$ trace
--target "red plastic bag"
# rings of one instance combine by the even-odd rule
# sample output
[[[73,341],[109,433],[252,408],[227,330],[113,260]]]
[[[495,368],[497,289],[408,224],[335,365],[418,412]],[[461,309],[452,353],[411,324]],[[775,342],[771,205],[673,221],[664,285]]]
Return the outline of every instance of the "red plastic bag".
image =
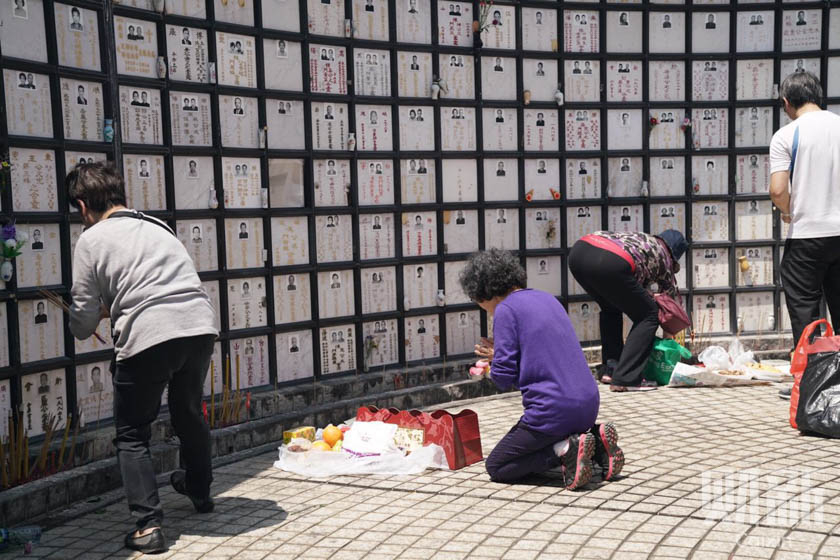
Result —
[[[455,415],[443,410],[438,410],[431,413],[422,412],[417,410],[379,409],[373,406],[363,406],[358,409],[356,421],[381,421],[405,428],[424,430],[424,444],[439,444],[444,450],[450,469],[455,470],[470,465],[483,459],[477,413],[471,410],[465,410]]]
[[[665,333],[675,335],[690,326],[691,322],[682,306],[669,295],[662,293],[654,294],[654,298],[659,308],[659,323]]]
[[[832,327],[826,319],[820,319],[809,324],[803,332],[797,345],[792,358],[790,372],[794,379],[794,383],[791,394],[789,422],[794,429],[798,429],[796,418],[800,396],[800,383],[807,366],[809,355],[824,352],[840,352],[840,337],[835,336]],[[826,325],[826,331],[825,336],[816,338],[812,344],[810,339],[815,330],[822,324]]]

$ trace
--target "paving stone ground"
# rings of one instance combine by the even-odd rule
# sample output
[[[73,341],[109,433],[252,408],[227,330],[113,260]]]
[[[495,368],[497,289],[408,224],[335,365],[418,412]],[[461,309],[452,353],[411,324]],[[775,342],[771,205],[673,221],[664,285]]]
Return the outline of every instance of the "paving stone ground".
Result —
[[[801,436],[787,424],[788,403],[777,398],[775,386],[713,389],[662,389],[649,393],[611,393],[602,389],[601,421],[616,421],[627,460],[622,479],[611,482],[594,481],[582,491],[565,492],[559,479],[549,474],[514,485],[491,483],[481,463],[456,472],[433,471],[406,477],[342,477],[329,480],[309,480],[274,469],[275,452],[220,468],[215,473],[216,512],[202,516],[193,513],[189,502],[167,487],[160,490],[166,512],[165,531],[172,549],[159,557],[183,560],[297,558],[326,559],[557,559],[590,558],[628,560],[651,558],[687,558],[710,560],[737,558],[787,559],[840,558],[840,441]],[[122,538],[133,524],[123,501],[48,530],[33,557],[101,559],[137,558],[122,547]],[[468,403],[479,415],[485,456],[521,414],[520,397],[511,394]]]

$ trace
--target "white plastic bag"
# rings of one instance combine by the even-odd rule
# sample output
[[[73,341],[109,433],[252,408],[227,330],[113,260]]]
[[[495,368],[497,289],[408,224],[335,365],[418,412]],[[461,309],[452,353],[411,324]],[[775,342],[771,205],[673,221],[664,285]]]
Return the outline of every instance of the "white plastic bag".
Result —
[[[379,421],[371,422],[355,422],[350,430],[345,433],[342,450],[352,455],[360,457],[376,456],[394,452],[400,452],[395,443],[394,438],[398,426],[394,424],[389,424]]]
[[[449,470],[448,463],[443,448],[434,444],[429,444],[407,455],[400,451],[390,451],[377,455],[359,457],[343,451],[337,452],[322,452],[314,451],[299,453],[291,452],[284,446],[279,447],[279,459],[274,464],[275,468],[303,476],[319,478],[346,475],[373,474],[384,475],[405,475],[418,474],[429,468]],[[354,427],[347,435],[357,428]]]
[[[733,369],[744,371],[746,371],[746,365],[750,363],[754,362],[754,353],[751,351],[747,351],[738,338],[734,338],[730,343],[728,352],[732,363]]]
[[[730,357],[726,350],[719,346],[709,346],[704,351],[699,354],[698,359],[708,370],[727,370],[731,368],[731,362]]]

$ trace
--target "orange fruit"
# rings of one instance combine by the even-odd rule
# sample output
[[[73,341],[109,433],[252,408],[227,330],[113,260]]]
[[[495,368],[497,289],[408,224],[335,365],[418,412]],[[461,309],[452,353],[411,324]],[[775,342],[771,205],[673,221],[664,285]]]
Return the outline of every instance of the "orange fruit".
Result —
[[[330,423],[323,431],[322,435],[323,439],[330,447],[334,446],[336,442],[343,439],[343,434],[341,430],[337,427],[331,424]]]
[[[312,449],[322,451],[331,451],[332,447],[326,442],[321,440],[317,440],[312,445]]]

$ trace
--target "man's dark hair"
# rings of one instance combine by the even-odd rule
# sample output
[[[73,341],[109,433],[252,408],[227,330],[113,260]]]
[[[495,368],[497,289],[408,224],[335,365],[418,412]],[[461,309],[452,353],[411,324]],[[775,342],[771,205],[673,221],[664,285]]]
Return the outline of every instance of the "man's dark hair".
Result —
[[[488,301],[497,296],[504,296],[517,288],[526,288],[527,278],[526,273],[512,252],[494,248],[489,250],[472,254],[469,258],[465,267],[461,273],[459,279],[462,288],[468,297],[475,302]]]
[[[806,71],[792,74],[785,78],[781,85],[780,92],[780,97],[788,100],[788,101],[793,108],[797,109],[808,103],[820,105],[823,97],[823,91],[818,77],[811,73]]]
[[[82,201],[89,210],[95,213],[102,213],[114,206],[126,206],[127,202],[123,178],[112,162],[91,162],[93,163],[78,164],[69,172],[65,180],[69,202],[76,209],[80,208],[79,202]]]

